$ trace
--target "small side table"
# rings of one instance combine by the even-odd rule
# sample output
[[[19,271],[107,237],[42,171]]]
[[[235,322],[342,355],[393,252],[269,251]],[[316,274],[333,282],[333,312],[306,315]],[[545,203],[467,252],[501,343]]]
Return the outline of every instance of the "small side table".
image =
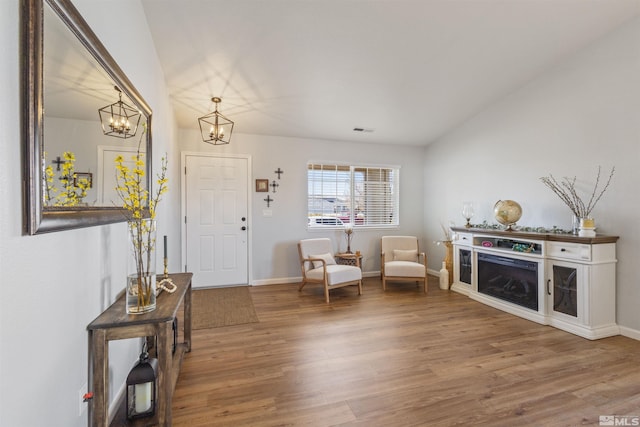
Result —
[[[362,260],[363,258],[361,254],[355,253],[339,253],[334,256],[336,263],[342,265],[346,265],[357,266],[362,269]]]

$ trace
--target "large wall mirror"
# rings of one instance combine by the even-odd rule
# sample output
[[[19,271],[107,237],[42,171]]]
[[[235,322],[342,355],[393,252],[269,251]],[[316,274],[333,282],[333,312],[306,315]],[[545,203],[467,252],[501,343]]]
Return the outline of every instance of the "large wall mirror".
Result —
[[[127,217],[115,190],[116,178],[115,157],[122,154],[128,163],[138,151],[144,154],[146,170],[146,187],[151,190],[151,110],[79,13],[69,0],[24,0],[22,12],[22,57],[23,162],[24,230],[28,235],[125,221]],[[117,118],[128,117],[127,123]]]

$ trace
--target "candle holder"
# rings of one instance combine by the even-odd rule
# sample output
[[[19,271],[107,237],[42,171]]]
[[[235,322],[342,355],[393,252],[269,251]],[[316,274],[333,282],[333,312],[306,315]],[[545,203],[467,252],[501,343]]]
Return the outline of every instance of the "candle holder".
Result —
[[[462,215],[466,220],[465,228],[470,228],[473,226],[470,222],[471,219],[474,215],[474,211],[473,204],[470,202],[466,202],[463,204]]]
[[[157,283],[157,287],[158,291],[163,290],[169,293],[172,293],[176,291],[177,287],[170,277],[168,277],[168,260],[165,256],[164,261],[164,272],[162,280]]]

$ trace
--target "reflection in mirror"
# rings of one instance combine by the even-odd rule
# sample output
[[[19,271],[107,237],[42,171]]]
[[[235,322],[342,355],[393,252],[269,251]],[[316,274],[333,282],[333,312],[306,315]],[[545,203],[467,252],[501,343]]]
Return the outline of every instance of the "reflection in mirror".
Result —
[[[150,124],[151,110],[140,96],[69,0],[28,0],[23,15],[24,98],[24,125],[27,150],[25,157],[25,229],[30,234],[118,222],[126,219],[121,208],[121,202],[115,192],[115,157],[120,153],[127,160],[138,150],[146,154],[147,184],[149,188],[151,134],[146,131]],[[121,102],[129,107],[122,133],[116,124],[111,126],[113,131],[105,135],[99,110]],[[117,114],[103,115],[102,119],[119,118]]]
[[[113,88],[118,92],[119,100],[98,110],[102,126],[103,134],[110,136],[122,138],[126,139],[135,136],[140,122],[141,112],[128,104],[122,100],[122,91],[116,86]]]

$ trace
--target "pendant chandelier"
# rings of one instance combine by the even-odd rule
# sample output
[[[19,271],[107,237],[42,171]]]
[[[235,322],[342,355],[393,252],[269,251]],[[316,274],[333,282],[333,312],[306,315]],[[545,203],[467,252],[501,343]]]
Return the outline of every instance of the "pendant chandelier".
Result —
[[[113,87],[118,93],[120,99],[116,102],[99,109],[99,114],[103,132],[106,135],[125,139],[135,136],[140,120],[141,114],[139,110],[127,104],[122,101],[122,91],[116,86]]]
[[[215,103],[215,111],[212,112],[198,119],[202,138],[204,142],[214,145],[220,145],[229,144],[234,123],[218,112],[218,105],[222,99],[218,97],[214,97],[210,100]]]

